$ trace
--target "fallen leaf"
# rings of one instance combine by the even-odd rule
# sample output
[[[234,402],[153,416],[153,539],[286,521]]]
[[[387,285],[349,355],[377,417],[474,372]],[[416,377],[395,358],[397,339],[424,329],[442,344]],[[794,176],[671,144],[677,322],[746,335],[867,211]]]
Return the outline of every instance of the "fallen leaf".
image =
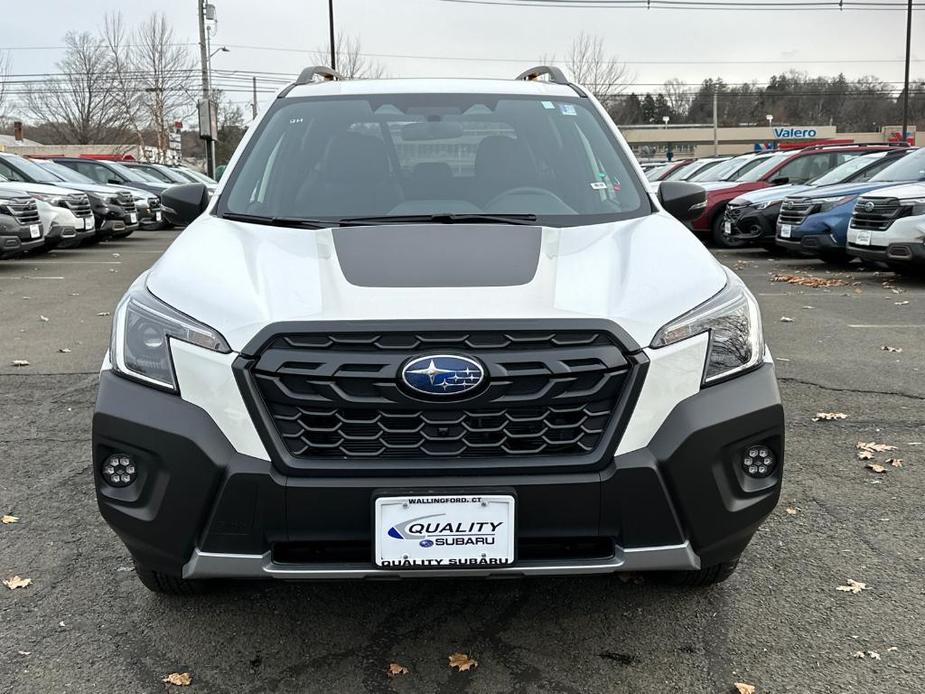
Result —
[[[776,274],[771,277],[771,282],[785,282],[796,285],[814,287],[826,287],[845,286],[849,283],[842,279],[832,278],[826,278],[788,274]]]
[[[889,647],[887,650],[887,652],[892,652],[900,650],[897,648],[899,647],[892,646],[894,647]]]
[[[789,515],[793,516],[798,515],[799,511],[799,509],[791,506],[786,508],[786,513]]]
[[[895,353],[900,353],[903,351],[902,348],[895,347],[886,345],[884,345],[879,348],[883,351],[885,351]]]
[[[895,305],[899,306],[908,305],[910,302],[907,300],[902,301],[894,302]]]
[[[737,691],[737,694],[755,694],[756,690],[756,686],[746,683],[737,682],[733,684]]]
[[[97,316],[102,317],[110,316],[111,314],[111,312],[105,311],[103,312],[101,312],[97,313]]]
[[[846,585],[839,586],[835,587],[837,591],[845,592],[849,592],[853,594],[857,594],[864,590],[869,589],[865,583],[849,579],[848,578]]]
[[[71,349],[67,348],[61,348],[57,351],[60,353],[65,353],[63,354],[71,353]]]
[[[389,677],[393,677],[401,675],[406,675],[410,672],[407,668],[397,663],[389,663],[388,672]]]
[[[22,359],[12,360],[12,366],[17,367],[22,367],[29,366],[30,362]]]
[[[858,442],[855,447],[859,450],[877,453],[898,450],[898,447],[887,444],[884,444],[872,442]]]
[[[12,590],[29,586],[32,582],[32,578],[22,578],[18,575],[2,581],[3,585]]]
[[[43,315],[40,315],[39,317],[40,321],[44,322],[48,322],[49,320],[49,318]]]
[[[844,413],[838,412],[818,412],[812,419],[813,422],[820,421],[834,421],[846,419],[848,415]]]
[[[19,517],[7,514],[0,517],[0,523],[5,525],[14,524],[19,521]]]
[[[178,686],[189,686],[192,680],[190,673],[186,672],[182,673],[170,673],[162,679],[162,682]]]
[[[793,319],[787,316],[783,316],[780,318],[780,322],[789,323],[793,322]]]
[[[891,457],[886,460],[884,464],[888,464],[895,468],[902,468],[904,461],[898,458],[893,458]]]
[[[30,651],[18,650],[17,653],[22,656],[27,656],[31,655],[32,652]]]
[[[468,655],[460,653],[455,653],[449,656],[449,666],[457,668],[459,672],[467,671],[470,669],[478,666],[478,662],[474,659],[470,658]]]
[[[805,310],[812,310],[816,307],[810,305],[807,305],[800,307]]]
[[[852,657],[862,659],[866,657],[865,653],[862,651],[857,651],[855,652],[854,652]]]
[[[868,463],[865,467],[878,474],[884,474],[888,471],[884,466],[878,463]]]
[[[881,660],[881,657],[879,653],[875,651],[870,651],[870,650],[866,652],[868,656],[875,660]]]
[[[869,460],[873,459],[873,454],[869,451],[864,450],[857,453],[857,458],[860,460]]]

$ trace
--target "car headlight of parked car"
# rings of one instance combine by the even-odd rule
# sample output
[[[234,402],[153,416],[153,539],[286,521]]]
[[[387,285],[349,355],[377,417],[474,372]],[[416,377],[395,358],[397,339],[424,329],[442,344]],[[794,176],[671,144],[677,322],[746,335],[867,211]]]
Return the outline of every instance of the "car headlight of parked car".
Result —
[[[753,207],[756,210],[762,210],[767,208],[772,205],[779,204],[781,200],[770,200],[766,201],[760,202],[754,204]]]
[[[921,198],[900,199],[900,205],[901,207],[908,210],[907,215],[912,216],[916,216],[925,214],[925,197],[919,197]]]
[[[176,392],[177,387],[169,344],[170,339],[180,340],[219,353],[230,353],[230,348],[224,338],[215,330],[172,308],[155,297],[147,290],[143,282],[136,282],[122,300],[116,310],[113,325],[110,355],[113,369],[122,376],[168,390]]]
[[[709,344],[703,380],[705,385],[757,367],[763,361],[765,348],[758,305],[753,295],[735,274],[724,268],[727,276],[726,286],[717,294],[709,300],[661,328],[650,345],[654,348],[664,347],[703,333],[709,333]]]
[[[817,207],[817,212],[826,212],[839,206],[847,203],[854,199],[857,196],[852,196],[840,196],[816,198],[811,201],[813,205]]]
[[[28,194],[37,199],[46,202],[51,205],[56,206],[63,206],[65,203],[65,198],[62,196],[40,193],[30,192]]]

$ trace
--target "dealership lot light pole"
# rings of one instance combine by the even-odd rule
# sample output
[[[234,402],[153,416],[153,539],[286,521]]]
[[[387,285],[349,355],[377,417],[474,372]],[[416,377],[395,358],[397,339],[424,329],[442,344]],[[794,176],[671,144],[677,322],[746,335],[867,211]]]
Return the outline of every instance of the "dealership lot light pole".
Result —
[[[903,143],[908,141],[909,107],[910,75],[911,40],[912,20],[912,14],[913,4],[912,0],[908,0],[907,15],[906,38],[905,70],[904,85],[903,113],[902,134]]]
[[[328,0],[329,18],[329,32],[330,54],[330,66],[332,70],[336,70],[336,55],[335,40],[334,17],[334,11],[333,0]]]

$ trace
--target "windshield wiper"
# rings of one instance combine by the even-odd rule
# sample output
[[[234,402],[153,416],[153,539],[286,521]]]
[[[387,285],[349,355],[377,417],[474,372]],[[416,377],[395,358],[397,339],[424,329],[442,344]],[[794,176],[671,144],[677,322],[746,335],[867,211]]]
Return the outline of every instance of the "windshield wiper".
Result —
[[[284,227],[320,229],[333,227],[341,225],[338,220],[332,220],[312,219],[278,216],[272,217],[239,213],[226,212],[221,217],[230,220],[250,223]]]
[[[537,218],[536,214],[493,214],[471,213],[434,213],[434,214],[355,217],[347,217],[337,221],[342,225],[384,224],[419,223],[429,222],[442,224],[465,223],[531,224],[536,222]]]

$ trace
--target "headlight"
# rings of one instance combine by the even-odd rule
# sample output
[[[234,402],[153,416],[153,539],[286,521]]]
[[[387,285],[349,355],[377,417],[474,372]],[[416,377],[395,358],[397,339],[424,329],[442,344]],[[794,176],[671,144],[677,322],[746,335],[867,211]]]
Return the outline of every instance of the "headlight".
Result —
[[[703,333],[709,332],[709,343],[703,381],[705,385],[755,367],[762,363],[765,349],[758,305],[754,297],[741,280],[726,268],[727,285],[716,295],[691,311],[666,325],[658,331],[652,343],[653,348],[664,347]]]
[[[230,349],[224,338],[216,331],[175,310],[152,295],[144,286],[144,280],[139,280],[133,285],[117,307],[114,318],[111,345],[111,362],[114,370],[123,376],[173,391],[177,390],[168,338],[180,340],[217,352],[229,353]]]
[[[754,205],[754,209],[758,210],[762,210],[774,204],[778,204],[781,200],[769,200],[767,201],[759,202]]]
[[[65,198],[61,196],[30,192],[29,195],[30,195],[38,200],[41,200],[55,206],[61,206],[65,202]]]
[[[811,204],[818,206],[818,212],[825,212],[853,200],[856,196],[842,196],[818,198],[811,200]]]
[[[912,198],[910,199],[904,199],[900,200],[900,205],[910,209],[909,215],[914,216],[925,214],[925,198]]]

